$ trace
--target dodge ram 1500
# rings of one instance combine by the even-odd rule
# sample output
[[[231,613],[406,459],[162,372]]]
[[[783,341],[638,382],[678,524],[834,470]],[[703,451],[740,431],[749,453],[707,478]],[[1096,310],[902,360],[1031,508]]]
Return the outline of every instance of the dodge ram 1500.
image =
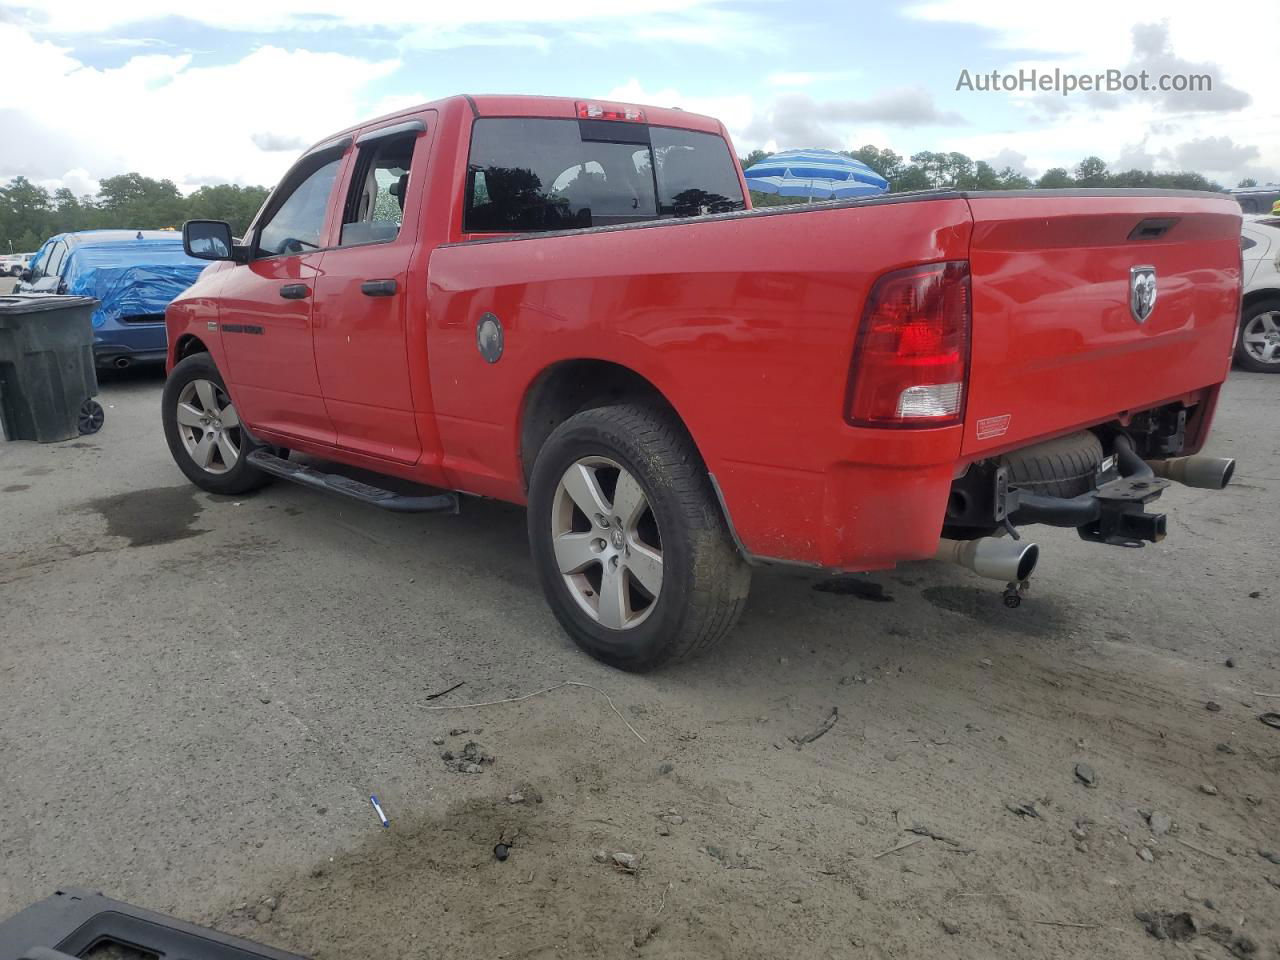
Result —
[[[167,310],[169,369],[162,410],[166,439],[180,469],[205,490],[239,494],[280,476],[391,510],[457,510],[463,494],[527,504],[531,554],[548,603],[573,640],[606,663],[646,670],[706,647],[729,631],[745,605],[752,564],[778,562],[831,571],[867,571],[938,556],[1004,582],[1014,605],[1039,553],[1017,530],[1035,522],[1075,528],[1089,541],[1135,546],[1165,537],[1166,517],[1146,509],[1171,481],[1218,489],[1229,481],[1233,462],[1199,456],[1228,367],[1241,304],[1240,208],[1224,195],[1136,190],[934,191],[754,211],[725,128],[716,120],[673,109],[535,97],[457,96],[358,125],[308,149],[276,188],[241,241],[224,222],[190,221],[183,230],[189,253],[216,262]],[[315,458],[415,483],[412,495],[332,472]]]

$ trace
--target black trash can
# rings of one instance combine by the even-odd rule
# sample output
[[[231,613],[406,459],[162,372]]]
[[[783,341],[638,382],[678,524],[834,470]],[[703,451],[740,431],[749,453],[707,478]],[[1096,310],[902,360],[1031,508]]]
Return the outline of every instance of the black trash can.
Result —
[[[92,313],[100,301],[86,296],[20,295],[0,296],[0,426],[6,439],[56,442],[99,430],[103,421],[103,408],[94,398],[98,391],[93,351]]]

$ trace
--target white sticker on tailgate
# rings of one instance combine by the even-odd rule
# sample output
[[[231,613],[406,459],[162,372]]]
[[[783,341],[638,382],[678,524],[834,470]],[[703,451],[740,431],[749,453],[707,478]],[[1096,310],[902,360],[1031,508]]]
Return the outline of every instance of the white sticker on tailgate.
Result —
[[[985,418],[977,421],[976,428],[977,439],[982,440],[990,439],[1004,435],[1008,431],[1011,420],[1011,415],[1005,414],[997,416]]]

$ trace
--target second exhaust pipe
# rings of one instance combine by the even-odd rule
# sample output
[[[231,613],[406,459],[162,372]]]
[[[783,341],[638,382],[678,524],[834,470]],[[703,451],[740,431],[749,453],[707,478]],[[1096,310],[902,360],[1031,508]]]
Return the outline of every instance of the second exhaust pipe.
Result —
[[[1222,458],[1202,456],[1189,456],[1162,460],[1147,461],[1148,466],[1152,469],[1156,476],[1168,479],[1190,487],[1214,490],[1222,490],[1229,484],[1235,469],[1235,460],[1231,458]]]
[[[963,566],[983,577],[1007,582],[1022,581],[1030,577],[1038,562],[1039,548],[1035,543],[992,537],[987,537],[974,540],[962,541],[941,538],[934,559]]]

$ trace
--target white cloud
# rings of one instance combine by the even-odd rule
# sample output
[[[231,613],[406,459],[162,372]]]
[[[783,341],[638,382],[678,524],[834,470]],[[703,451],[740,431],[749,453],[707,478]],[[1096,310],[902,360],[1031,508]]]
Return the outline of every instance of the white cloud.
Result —
[[[262,46],[234,64],[195,66],[190,55],[137,55],[118,68],[98,69],[84,65],[55,44],[35,39],[19,27],[0,23],[0,89],[29,90],[38,83],[40,98],[25,97],[0,117],[5,134],[0,140],[0,180],[19,174],[46,181],[56,172],[76,170],[79,184],[132,169],[152,177],[168,177],[187,187],[208,181],[273,184],[300,148],[368,115],[364,94],[370,84],[399,68],[398,60],[374,62],[340,54]],[[244,91],[280,90],[282,78],[288,78],[288,88],[306,91],[306,96],[290,97],[287,110],[274,97],[242,95]]]
[[[1177,145],[1174,149],[1174,157],[1183,168],[1212,174],[1230,174],[1242,169],[1260,158],[1257,146],[1237,144],[1228,136],[1211,136],[1191,140]]]
[[[625,83],[615,87],[604,94],[601,99],[621,102],[678,108],[720,119],[737,140],[735,132],[742,129],[750,122],[752,115],[752,97],[745,95],[715,96],[687,96],[672,88],[648,89],[637,78],[632,77]]]
[[[965,124],[965,119],[955,112],[940,110],[927,90],[913,87],[883,90],[864,99],[818,100],[803,92],[784,93],[756,112],[751,122],[743,131],[744,140],[753,146],[763,144],[782,144],[783,148],[802,147],[841,147],[851,138],[866,143],[865,126],[869,124],[899,128]]]
[[[971,24],[987,31],[991,44],[967,51],[963,65],[973,70],[1010,72],[1024,67],[1085,73],[1146,69],[1151,73],[1210,73],[1214,84],[1213,94],[1111,94],[1062,97],[1057,94],[971,94],[1021,111],[1022,118],[1006,123],[1006,131],[991,130],[943,140],[942,147],[981,156],[1007,149],[1023,152],[1036,167],[1072,166],[1089,153],[1105,157],[1121,145],[1111,169],[1199,170],[1228,184],[1245,175],[1273,176],[1280,167],[1280,116],[1275,111],[1275,58],[1244,53],[1241,36],[1280,36],[1280,5],[1273,0],[1239,0],[1226,15],[1206,16],[1202,2],[1170,0],[1157,6],[1117,3],[1112,0],[1078,0],[1054,16],[1022,0],[932,0],[907,9],[908,15],[925,21]],[[1178,150],[1179,144],[1211,136],[1228,140],[1235,150],[1217,151]],[[1216,168],[1192,166],[1201,159],[1221,164]]]
[[[95,33],[171,17],[177,13],[184,19],[208,27],[261,34],[287,30],[326,31],[363,29],[380,24],[406,33],[421,29],[444,31],[480,27],[506,29],[518,24],[561,24],[579,28],[592,21],[634,28],[638,18],[651,17],[658,23],[682,25],[696,21],[724,26],[737,21],[739,16],[721,8],[724,0],[594,0],[587,8],[579,4],[537,4],[522,0],[491,0],[478,4],[447,3],[430,0],[387,0],[373,9],[344,0],[273,0],[267,4],[229,3],[188,3],[176,12],[172,0],[129,0],[120,3],[101,0],[61,0],[55,3],[20,2],[9,8],[24,15],[28,26],[54,34]]]
[[[991,156],[984,158],[991,167],[998,172],[1008,168],[1019,174],[1034,179],[1040,172],[1028,166],[1026,154],[1006,147]]]
[[[766,75],[765,82],[771,86],[788,87],[802,87],[811,85],[817,80],[817,74],[810,72],[786,71],[775,71]]]

